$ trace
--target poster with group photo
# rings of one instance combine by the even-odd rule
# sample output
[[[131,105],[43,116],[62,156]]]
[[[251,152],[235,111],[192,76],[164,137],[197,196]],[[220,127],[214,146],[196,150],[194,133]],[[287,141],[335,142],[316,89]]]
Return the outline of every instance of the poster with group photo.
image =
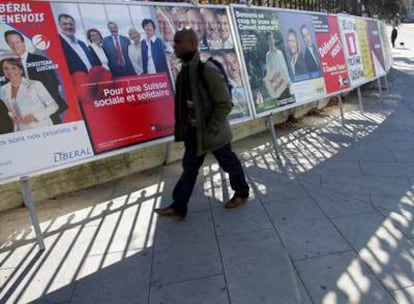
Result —
[[[232,87],[233,108],[229,116],[231,123],[235,123],[245,121],[251,118],[250,110],[246,93],[246,89],[242,81],[240,62],[235,49],[235,41],[231,31],[231,24],[227,9],[225,7],[211,6],[201,6],[197,7],[191,6],[156,6],[155,9],[157,21],[161,35],[165,42],[167,60],[172,70],[174,80],[181,67],[181,63],[175,56],[173,50],[173,39],[176,31],[186,26],[192,28],[196,33],[200,42],[199,47],[201,60],[205,61],[211,57],[221,63]],[[205,82],[200,78],[200,83]]]
[[[285,50],[290,76],[293,83],[293,91],[297,102],[304,102],[321,99],[326,94],[326,90],[322,70],[320,54],[319,55],[313,24],[313,20],[312,15],[303,12],[283,11],[279,11],[279,19],[281,24],[282,32],[285,42]]]
[[[361,51],[357,30],[355,19],[354,17],[339,15],[338,20],[342,41],[344,46],[345,54],[350,81],[352,87],[356,87],[366,82],[366,79]]]
[[[355,17],[355,21],[361,52],[365,75],[367,81],[372,80],[375,75],[374,68],[371,55],[371,46],[368,39],[368,29],[367,25],[366,20],[360,17]]]
[[[318,47],[318,51],[321,61],[321,66],[325,81],[326,90],[328,94],[348,90],[350,87],[350,83],[345,58],[336,16],[331,15],[313,14],[313,23]]]
[[[278,16],[275,10],[267,9],[249,8],[238,6],[232,6],[233,13],[236,25],[236,35],[240,41],[241,49],[248,78],[255,112],[256,115],[262,116],[270,112],[274,112],[279,107],[295,102],[284,50],[285,46]]]
[[[383,50],[381,42],[381,38],[377,20],[368,19],[364,21],[366,21],[367,25],[367,32],[370,48],[371,56],[375,74],[376,77],[380,77],[386,75],[385,68],[385,63]]]
[[[60,39],[76,93],[95,153],[100,153],[172,135],[174,126],[174,100],[172,82],[164,49],[164,42],[158,30],[154,8],[149,6],[113,4],[62,3],[52,3],[54,17],[59,31]]]
[[[0,4],[0,143],[1,150],[0,169],[0,180],[24,174],[91,157],[93,153],[88,136],[70,80],[54,20],[49,2],[10,1]]]

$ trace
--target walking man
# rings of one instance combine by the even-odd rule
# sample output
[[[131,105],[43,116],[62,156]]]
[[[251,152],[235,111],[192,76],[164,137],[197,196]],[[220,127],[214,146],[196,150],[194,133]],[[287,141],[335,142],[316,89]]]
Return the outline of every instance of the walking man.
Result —
[[[174,48],[175,54],[182,62],[182,69],[177,77],[175,104],[175,141],[184,141],[185,149],[184,156],[182,161],[183,171],[173,191],[172,197],[173,201],[168,207],[155,209],[156,213],[162,216],[171,217],[181,221],[186,217],[188,203],[195,184],[198,172],[208,151],[214,155],[222,169],[229,174],[231,187],[235,192],[231,200],[223,206],[228,209],[238,207],[247,201],[249,194],[249,190],[241,164],[231,147],[232,134],[227,117],[232,108],[230,94],[223,75],[213,63],[207,62],[203,65],[201,64],[198,49],[199,43],[195,31],[191,29],[183,29],[176,33],[174,39]],[[202,71],[203,75],[198,76]],[[204,83],[201,78],[205,79]]]
[[[391,41],[393,49],[395,47],[395,43],[398,35],[398,29],[400,25],[400,18],[398,12],[393,19],[392,22],[392,26]]]

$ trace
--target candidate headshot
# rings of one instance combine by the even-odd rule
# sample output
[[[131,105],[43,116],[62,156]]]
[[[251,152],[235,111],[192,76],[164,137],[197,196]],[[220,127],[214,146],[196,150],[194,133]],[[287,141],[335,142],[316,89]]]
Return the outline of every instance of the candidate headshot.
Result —
[[[308,71],[310,72],[319,71],[320,69],[320,61],[317,47],[314,45],[312,40],[311,33],[307,25],[302,25],[300,29],[301,34],[304,44],[304,50],[303,54],[305,63]]]
[[[307,71],[300,45],[296,31],[293,29],[288,29],[286,40],[287,44],[287,50],[288,64],[292,77],[298,76],[306,73]]]
[[[155,36],[155,32],[156,28],[154,21],[150,19],[144,19],[141,24],[142,27],[145,32],[145,38],[141,42],[141,50],[143,70],[143,74],[153,74],[168,71],[168,67],[165,55],[164,49],[164,45],[163,41],[159,38]]]
[[[54,124],[62,123],[62,117],[68,106],[66,102],[60,94],[59,89],[60,85],[58,79],[55,66],[49,59],[42,55],[33,53],[27,50],[25,41],[23,35],[19,32],[15,30],[9,30],[4,32],[4,39],[7,44],[15,55],[20,58],[25,78],[33,80],[40,81],[58,105],[58,110],[51,115],[51,118]],[[47,67],[39,71],[38,66]]]
[[[199,47],[202,49],[208,48],[207,38],[206,35],[206,29],[204,21],[200,11],[198,8],[188,8],[186,12],[188,24],[189,27],[194,30],[197,36],[197,38],[199,42]]]

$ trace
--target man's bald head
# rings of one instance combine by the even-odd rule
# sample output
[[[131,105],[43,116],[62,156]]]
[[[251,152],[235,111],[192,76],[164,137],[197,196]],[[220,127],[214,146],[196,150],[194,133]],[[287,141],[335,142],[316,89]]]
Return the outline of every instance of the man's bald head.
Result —
[[[189,41],[197,46],[196,47],[197,49],[198,41],[197,35],[196,33],[193,29],[189,28],[185,28],[176,32],[175,37],[178,37],[183,40],[188,41]]]
[[[177,31],[174,37],[174,48],[176,56],[181,59],[187,59],[185,58],[189,56],[187,55],[193,53],[197,50],[199,42],[197,36],[196,32],[192,29],[190,28],[188,29],[186,28],[181,30]]]

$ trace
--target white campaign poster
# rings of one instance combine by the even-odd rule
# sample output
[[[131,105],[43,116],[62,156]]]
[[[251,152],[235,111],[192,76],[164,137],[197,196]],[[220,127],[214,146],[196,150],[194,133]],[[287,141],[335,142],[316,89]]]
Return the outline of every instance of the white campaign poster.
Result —
[[[5,134],[0,137],[1,160],[0,161],[0,180],[28,174],[37,171],[65,164],[87,158],[92,157],[93,153],[88,137],[84,122],[80,121],[50,127],[46,127]]]
[[[361,48],[359,44],[356,22],[353,17],[338,15],[338,21],[343,43],[350,81],[352,87],[356,87],[362,84],[366,81],[366,77],[364,69],[363,60],[361,52]]]
[[[50,3],[46,2],[22,1],[13,1],[0,14],[3,21],[0,25],[0,94],[0,182],[6,182],[10,179],[48,169],[93,156],[93,152],[74,88],[67,65],[64,59],[64,54],[55,21],[52,14]]]

